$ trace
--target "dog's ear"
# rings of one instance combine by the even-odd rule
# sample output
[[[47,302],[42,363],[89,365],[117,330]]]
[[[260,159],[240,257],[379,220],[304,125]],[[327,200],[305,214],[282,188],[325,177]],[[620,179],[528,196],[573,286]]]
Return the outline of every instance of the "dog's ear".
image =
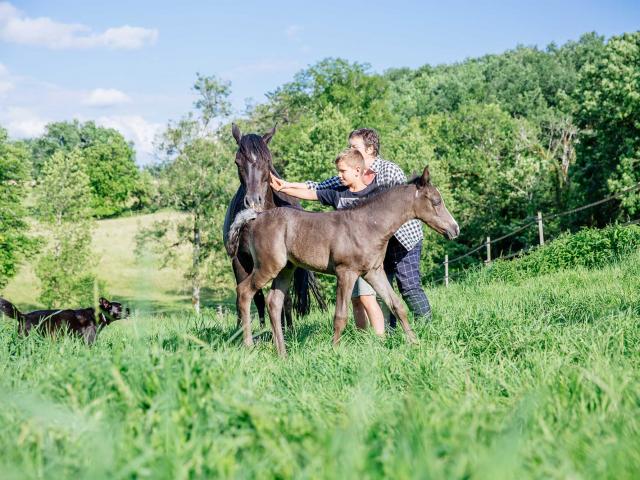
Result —
[[[234,123],[232,123],[232,132],[233,136],[236,141],[237,144],[240,145],[242,135],[240,130],[238,126]]]
[[[100,297],[99,302],[100,306],[105,309],[109,309],[111,305],[109,301],[103,297]]]

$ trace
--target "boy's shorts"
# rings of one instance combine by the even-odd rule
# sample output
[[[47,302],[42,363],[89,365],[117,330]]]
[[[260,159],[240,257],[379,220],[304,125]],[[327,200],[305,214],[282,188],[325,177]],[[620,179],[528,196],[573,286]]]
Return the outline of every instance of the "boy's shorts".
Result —
[[[361,277],[357,278],[352,294],[352,298],[363,296],[367,296],[371,295],[375,296],[376,294],[375,290]]]

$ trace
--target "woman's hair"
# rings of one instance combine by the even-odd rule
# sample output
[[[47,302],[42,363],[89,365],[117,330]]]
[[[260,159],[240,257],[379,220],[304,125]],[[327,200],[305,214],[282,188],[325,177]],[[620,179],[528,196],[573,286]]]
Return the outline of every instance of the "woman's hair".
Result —
[[[376,130],[368,128],[359,128],[361,129],[354,130],[350,133],[349,138],[358,137],[362,138],[365,149],[369,147],[373,147],[373,155],[378,157],[380,145],[379,136]]]

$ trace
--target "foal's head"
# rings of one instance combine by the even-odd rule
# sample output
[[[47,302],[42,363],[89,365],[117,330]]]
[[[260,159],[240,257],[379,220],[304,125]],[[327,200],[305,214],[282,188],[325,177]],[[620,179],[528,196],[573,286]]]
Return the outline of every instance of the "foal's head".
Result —
[[[244,202],[245,207],[254,209],[258,211],[264,209],[266,199],[269,187],[269,175],[272,170],[272,157],[267,145],[275,133],[275,127],[269,132],[262,136],[254,134],[250,134],[242,135],[237,125],[232,124],[232,133],[239,147],[236,155],[235,162],[237,166],[240,180],[246,191]]]
[[[423,174],[411,182],[417,186],[417,188],[414,200],[414,207],[416,216],[437,232],[443,235],[450,240],[455,238],[460,234],[460,229],[457,223],[446,207],[439,191],[431,182],[428,167],[425,167]]]

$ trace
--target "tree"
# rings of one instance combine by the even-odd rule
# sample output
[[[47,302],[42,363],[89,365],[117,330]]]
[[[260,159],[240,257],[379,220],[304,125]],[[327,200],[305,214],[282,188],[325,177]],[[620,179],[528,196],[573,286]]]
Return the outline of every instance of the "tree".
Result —
[[[191,265],[186,274],[191,283],[193,305],[196,312],[200,312],[201,296],[201,286],[208,270],[212,269],[217,273],[225,268],[229,270],[221,235],[227,200],[233,195],[235,174],[231,144],[223,139],[221,131],[213,125],[215,121],[225,118],[230,112],[229,87],[214,78],[198,75],[193,89],[198,96],[193,106],[197,109],[175,124],[169,124],[162,137],[160,148],[166,157],[165,165],[160,174],[159,192],[162,203],[188,214],[180,220],[155,223],[150,229],[141,231],[138,237],[138,252],[149,246],[154,246],[156,251],[162,254],[164,265],[174,259],[176,247],[187,244],[191,247]],[[224,278],[216,274],[217,281],[223,282]]]
[[[93,300],[93,287],[95,280],[92,267],[94,257],[91,251],[91,242],[93,225],[90,206],[91,193],[88,175],[84,172],[84,164],[80,149],[76,148],[69,153],[58,151],[44,163],[42,181],[38,188],[37,195],[36,210],[38,218],[47,229],[48,249],[40,258],[36,267],[36,273],[41,282],[41,290],[40,301],[47,306],[60,305],[91,304]]]
[[[26,211],[23,205],[23,201],[27,194],[27,181],[29,177],[28,160],[28,151],[20,142],[9,142],[6,130],[0,127],[0,288],[4,287],[17,272],[20,262],[35,252],[38,242],[28,235],[29,229],[26,219]]]
[[[33,142],[32,150],[34,178],[41,180],[43,164],[57,152],[69,153],[75,149],[79,150],[90,180],[91,194],[90,202],[94,216],[103,217],[116,215],[140,203],[139,192],[144,189],[135,160],[135,153],[132,147],[117,130],[97,126],[91,121],[82,123],[75,120],[71,122],[56,122],[47,124],[45,133]]]
[[[576,97],[578,108],[576,119],[579,126],[583,131],[578,148],[578,179],[581,191],[580,200],[592,201],[640,182],[640,31],[611,38],[603,49],[602,54],[585,64],[580,73]],[[640,210],[640,195],[635,191],[625,196],[622,202],[623,213],[632,214]],[[617,206],[611,204],[610,209],[602,208],[595,212],[597,222],[604,223],[620,215]]]

